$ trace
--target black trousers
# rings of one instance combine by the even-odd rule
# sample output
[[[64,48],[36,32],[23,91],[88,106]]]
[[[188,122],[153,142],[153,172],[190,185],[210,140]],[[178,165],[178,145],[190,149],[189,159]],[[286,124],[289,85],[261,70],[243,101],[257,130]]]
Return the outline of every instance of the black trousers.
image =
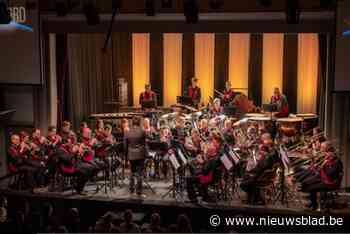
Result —
[[[208,185],[204,184],[201,184],[200,181],[199,177],[195,176],[191,176],[193,177],[188,177],[186,182],[188,197],[191,200],[196,200],[198,195],[197,194],[198,191],[199,195],[200,196],[204,199],[202,200],[206,200],[209,198],[208,191]]]
[[[245,175],[240,185],[241,189],[247,193],[247,199],[248,203],[256,203],[262,200],[261,194],[261,190],[258,186],[256,181],[257,181],[256,177],[249,175]]]
[[[135,190],[135,183],[136,185],[136,192],[139,194],[141,194],[143,190],[143,177],[145,160],[143,159],[139,159],[141,160],[132,160],[130,161],[131,167],[131,175],[129,183],[129,189],[132,194]]]

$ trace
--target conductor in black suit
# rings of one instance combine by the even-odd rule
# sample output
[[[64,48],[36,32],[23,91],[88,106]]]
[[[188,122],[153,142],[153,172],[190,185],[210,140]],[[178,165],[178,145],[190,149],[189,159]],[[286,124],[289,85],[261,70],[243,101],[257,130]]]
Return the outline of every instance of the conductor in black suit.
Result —
[[[131,171],[132,173],[130,178],[129,189],[132,195],[135,191],[135,180],[137,181],[136,192],[138,196],[145,196],[142,194],[143,186],[143,176],[144,164],[146,153],[146,134],[143,130],[140,125],[141,121],[139,117],[134,117],[132,121],[132,126],[129,131],[126,132],[124,136],[124,142],[125,150],[127,158],[130,162],[131,166]]]

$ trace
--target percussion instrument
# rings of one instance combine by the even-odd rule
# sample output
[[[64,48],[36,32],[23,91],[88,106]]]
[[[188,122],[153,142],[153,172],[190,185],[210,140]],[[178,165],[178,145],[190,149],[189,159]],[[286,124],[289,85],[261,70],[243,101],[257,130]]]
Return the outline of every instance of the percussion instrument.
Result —
[[[128,112],[124,113],[110,113],[96,114],[92,114],[90,115],[90,119],[120,119],[124,118],[131,119],[135,116],[140,116],[142,117],[146,114],[139,112],[141,113],[133,112]]]
[[[288,117],[290,118],[281,118],[277,119],[278,129],[281,135],[284,136],[289,137],[293,137],[301,134],[301,130],[303,119],[301,118],[296,117],[294,118]]]
[[[244,115],[246,116],[244,117],[248,118],[252,118],[253,116],[253,118],[258,117],[268,117],[266,114],[262,113],[248,113]]]
[[[315,114],[297,114],[296,116],[303,119],[302,129],[304,133],[308,133],[312,134],[312,129],[318,126],[318,116]]]

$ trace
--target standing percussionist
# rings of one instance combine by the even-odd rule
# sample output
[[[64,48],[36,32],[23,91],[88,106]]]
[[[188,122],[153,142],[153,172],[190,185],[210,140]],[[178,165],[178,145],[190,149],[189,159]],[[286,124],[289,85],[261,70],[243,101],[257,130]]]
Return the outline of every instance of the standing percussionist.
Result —
[[[138,196],[142,196],[143,184],[143,177],[144,163],[146,155],[146,134],[143,130],[140,125],[140,118],[134,117],[132,121],[132,128],[124,134],[124,146],[127,158],[130,162],[131,166],[131,172],[132,172],[130,180],[129,189],[132,195],[135,191],[135,178],[137,181],[136,192]]]
[[[230,81],[226,81],[225,84],[225,89],[221,98],[222,98],[222,101],[223,105],[227,105],[231,103],[233,100],[236,94],[235,93],[231,87],[231,85]]]
[[[279,118],[288,117],[289,115],[289,111],[288,102],[286,96],[279,91],[281,90],[277,87],[275,87],[273,96],[271,98],[271,104],[275,104],[277,107],[277,112],[275,115],[275,117]]]
[[[198,86],[198,79],[194,77],[191,80],[191,85],[188,89],[188,96],[192,98],[193,106],[198,108],[199,104],[201,100],[201,90]]]
[[[155,92],[151,90],[151,86],[150,84],[146,84],[145,87],[145,91],[141,93],[139,99],[139,103],[142,107],[144,110],[144,104],[145,102],[149,102],[153,101],[154,103],[154,107],[158,106],[157,105],[157,99],[156,94]]]

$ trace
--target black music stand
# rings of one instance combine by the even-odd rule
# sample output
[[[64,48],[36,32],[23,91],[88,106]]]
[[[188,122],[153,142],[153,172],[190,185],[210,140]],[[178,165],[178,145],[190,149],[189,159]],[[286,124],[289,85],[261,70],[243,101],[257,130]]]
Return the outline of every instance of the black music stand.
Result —
[[[177,96],[177,103],[184,105],[193,106],[194,104],[192,98],[188,96]]]
[[[272,118],[272,113],[277,111],[277,104],[274,104],[270,103],[268,104],[263,104],[263,110],[266,112],[270,112],[271,120]]]

